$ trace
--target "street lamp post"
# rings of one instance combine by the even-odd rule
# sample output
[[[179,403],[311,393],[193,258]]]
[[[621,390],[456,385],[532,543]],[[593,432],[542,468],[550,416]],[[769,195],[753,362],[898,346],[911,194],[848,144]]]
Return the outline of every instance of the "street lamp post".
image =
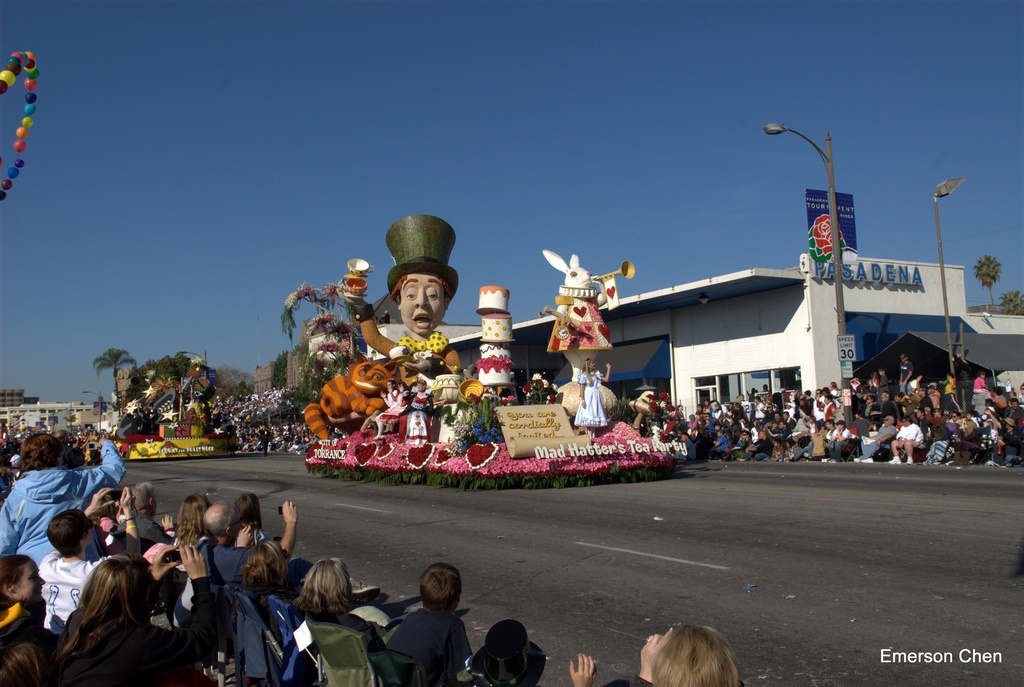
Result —
[[[833,278],[835,293],[837,324],[837,332],[839,336],[845,336],[847,331],[843,284],[841,239],[837,211],[831,133],[826,131],[826,147],[825,152],[812,140],[802,133],[778,123],[769,123],[762,128],[767,135],[776,135],[786,132],[794,133],[812,145],[824,162],[828,179],[829,212],[832,244],[832,257],[834,272]],[[842,376],[840,385],[843,390],[843,414],[847,427],[852,426],[852,407],[845,402],[850,395],[850,380]]]
[[[935,218],[942,296],[947,344],[948,361],[950,373],[955,376],[954,358],[949,314],[946,282],[940,224],[938,199],[948,195],[963,182],[964,178],[953,178],[938,184],[933,195],[933,201]]]

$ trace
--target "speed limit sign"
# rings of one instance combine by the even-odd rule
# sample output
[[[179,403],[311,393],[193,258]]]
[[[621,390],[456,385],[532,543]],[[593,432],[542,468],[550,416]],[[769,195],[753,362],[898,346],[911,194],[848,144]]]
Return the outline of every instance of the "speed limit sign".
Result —
[[[852,362],[856,360],[856,347],[854,335],[837,335],[838,353],[838,360],[841,362]]]

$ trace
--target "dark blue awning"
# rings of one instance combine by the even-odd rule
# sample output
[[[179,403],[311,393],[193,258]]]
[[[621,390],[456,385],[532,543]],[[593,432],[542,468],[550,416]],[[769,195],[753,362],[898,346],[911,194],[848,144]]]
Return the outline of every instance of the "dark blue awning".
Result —
[[[606,363],[610,362],[612,366],[610,382],[644,379],[671,379],[670,347],[668,340],[657,340],[642,343],[618,345],[611,351],[598,353],[595,358],[598,369],[603,371]],[[567,363],[553,380],[557,386],[571,381],[572,367]]]

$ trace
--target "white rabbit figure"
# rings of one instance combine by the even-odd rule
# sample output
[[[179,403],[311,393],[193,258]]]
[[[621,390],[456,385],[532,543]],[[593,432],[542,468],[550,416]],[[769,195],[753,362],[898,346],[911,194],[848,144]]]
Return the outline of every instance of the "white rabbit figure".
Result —
[[[544,257],[555,269],[565,274],[563,286],[586,289],[595,291],[595,302],[600,307],[606,303],[606,295],[602,289],[593,289],[590,285],[594,282],[591,272],[580,267],[577,254],[572,254],[568,266],[561,256],[549,250],[542,250]],[[560,313],[564,314],[568,312],[568,304],[560,304],[557,309]]]
[[[607,300],[603,290],[594,286],[595,282],[592,273],[580,267],[578,255],[571,255],[568,265],[558,254],[543,249],[544,258],[557,270],[564,273],[564,279],[555,300],[557,309],[546,306],[542,314],[552,314],[555,318],[547,349],[548,353],[562,353],[573,368],[572,380],[558,389],[562,396],[561,403],[571,417],[575,417],[581,401],[578,379],[585,366],[587,358],[593,358],[599,351],[610,351],[612,347],[609,328],[604,322],[599,309]],[[610,409],[618,403],[612,391],[603,385],[600,389],[604,407]]]

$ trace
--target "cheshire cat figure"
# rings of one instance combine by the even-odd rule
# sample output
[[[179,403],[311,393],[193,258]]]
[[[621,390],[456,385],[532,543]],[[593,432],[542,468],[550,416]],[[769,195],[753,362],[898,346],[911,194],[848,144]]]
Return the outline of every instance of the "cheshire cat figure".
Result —
[[[321,440],[328,440],[331,427],[351,432],[359,429],[367,418],[385,408],[386,404],[381,394],[386,390],[388,380],[393,377],[397,363],[391,362],[385,364],[377,361],[369,361],[361,354],[355,363],[351,365],[346,375],[335,377],[323,386],[319,404],[309,404],[304,411],[305,422],[313,434]]]

